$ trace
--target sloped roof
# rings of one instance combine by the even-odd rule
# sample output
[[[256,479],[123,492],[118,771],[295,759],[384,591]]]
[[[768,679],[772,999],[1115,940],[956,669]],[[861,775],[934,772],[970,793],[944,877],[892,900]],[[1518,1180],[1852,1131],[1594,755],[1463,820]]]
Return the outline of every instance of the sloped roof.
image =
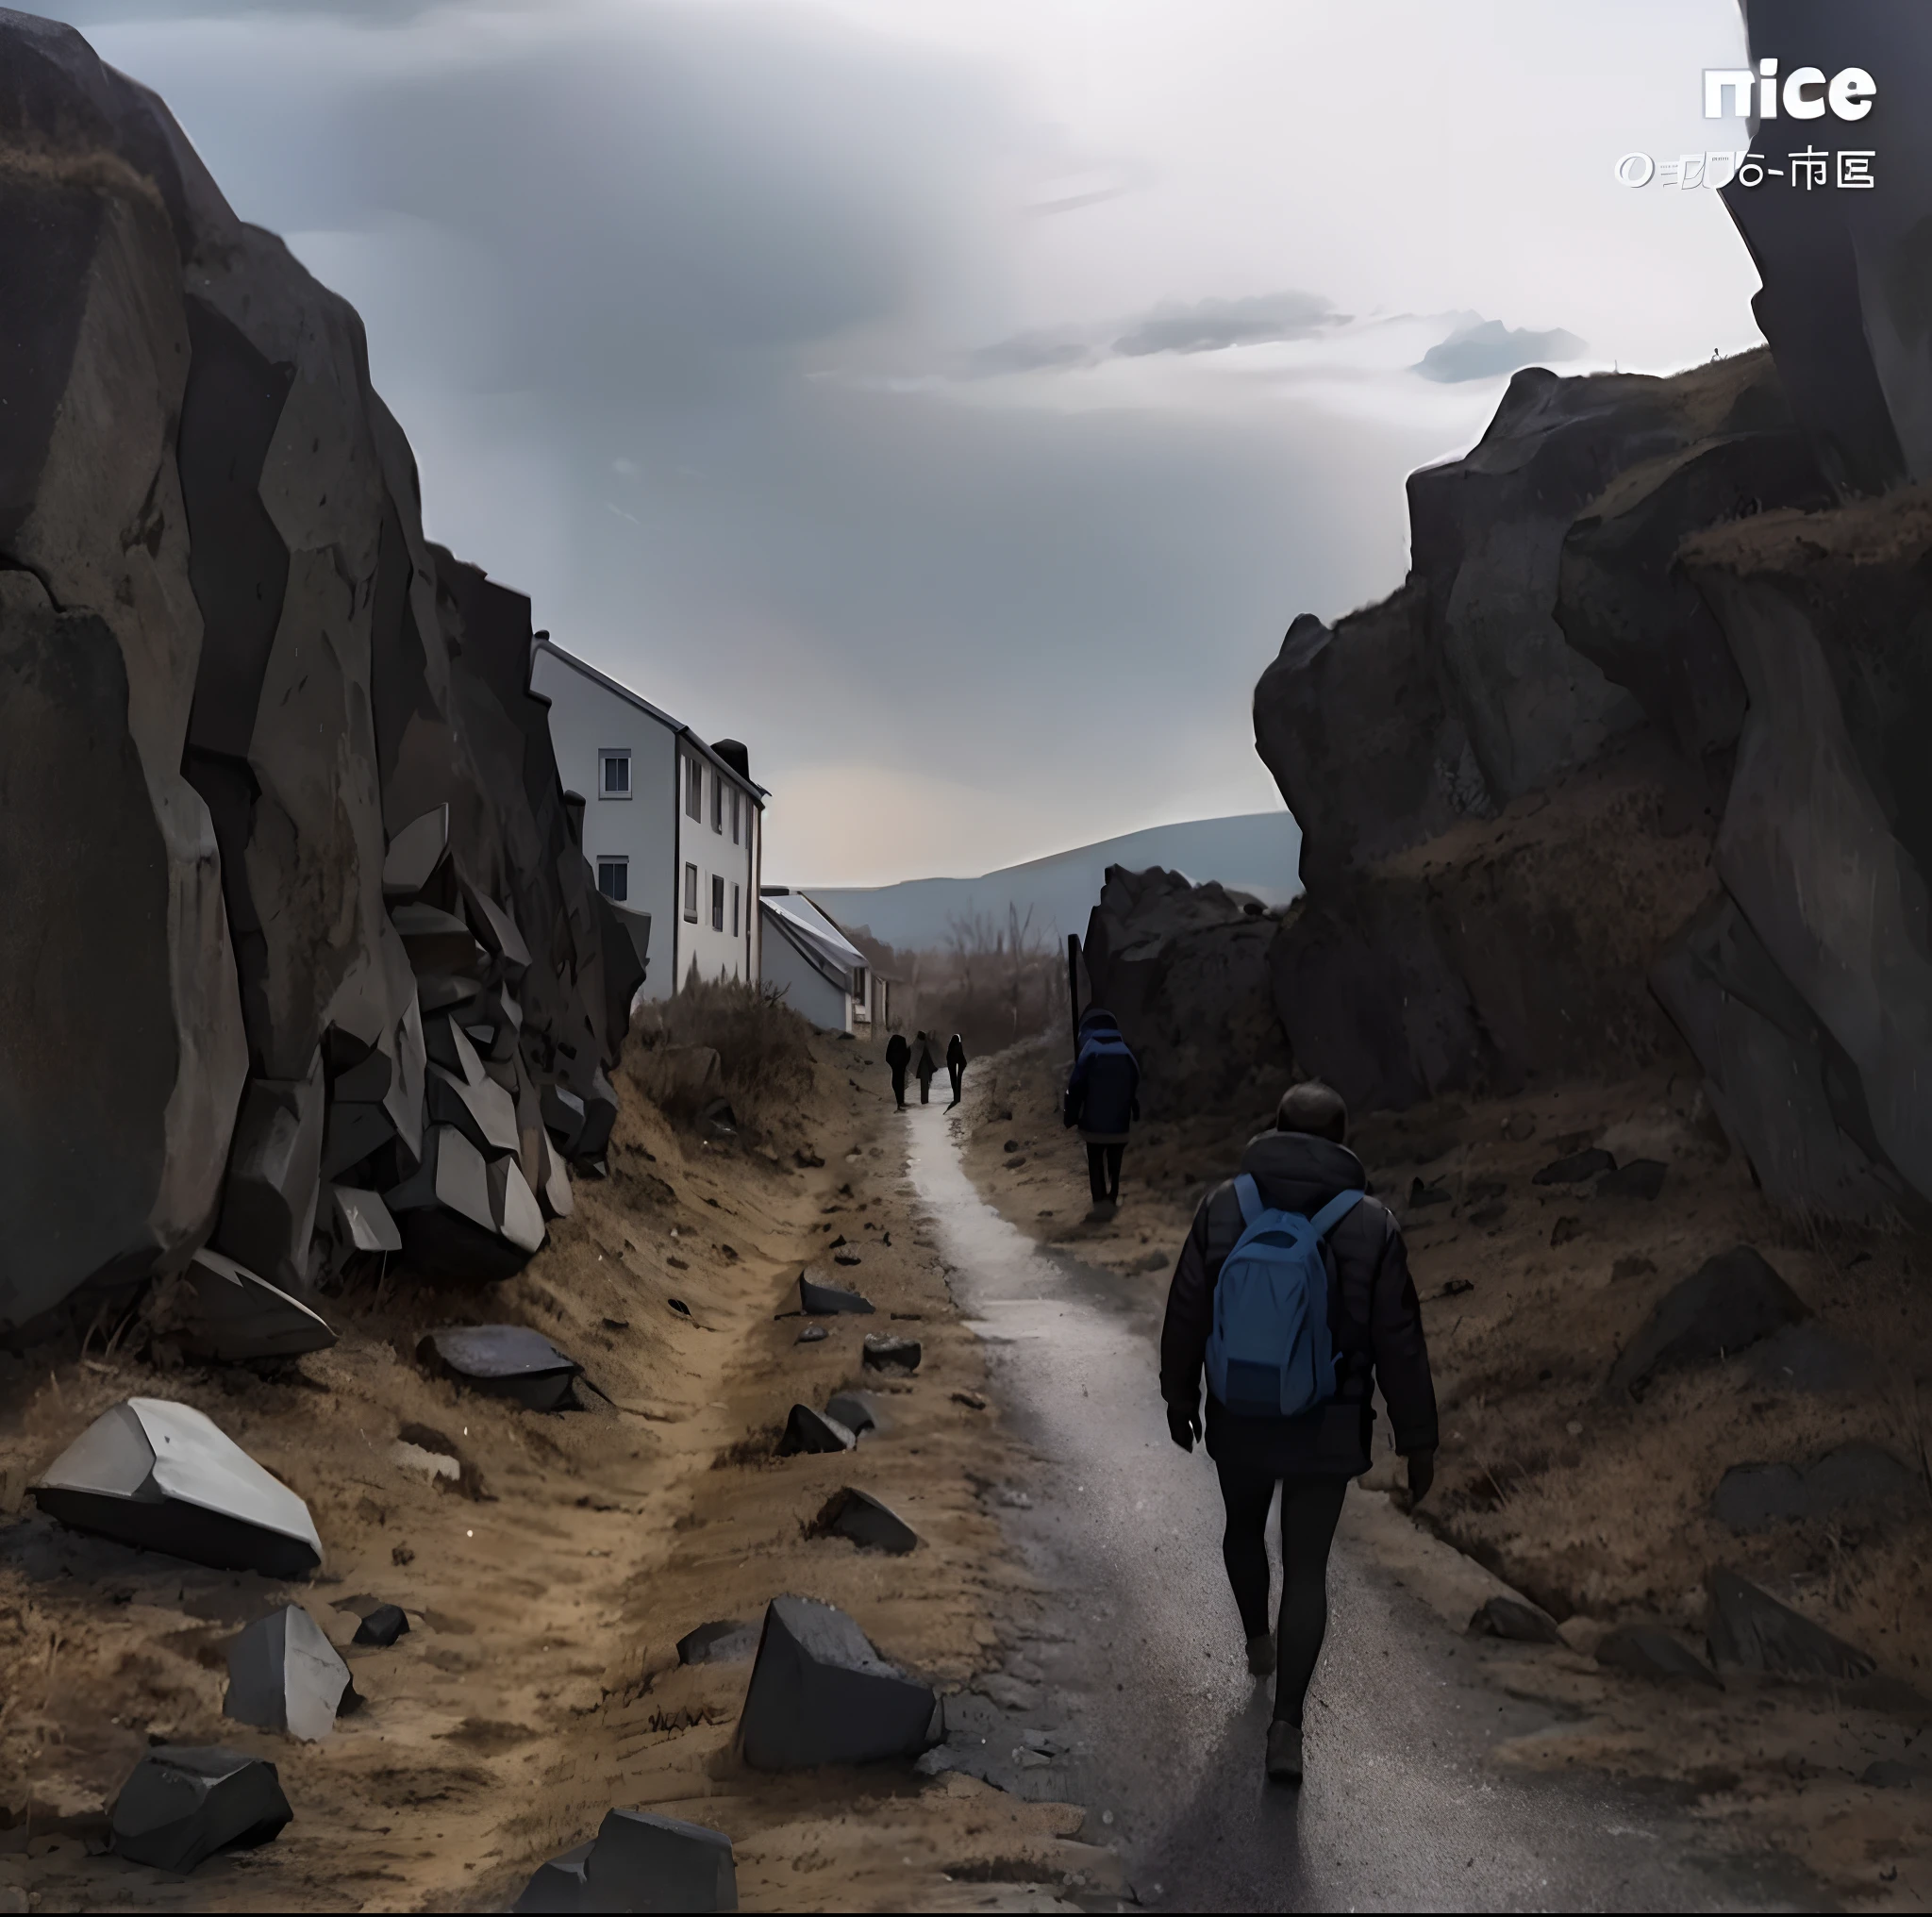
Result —
[[[854,972],[870,964],[866,958],[808,897],[795,892],[761,892],[759,908],[811,965],[842,992],[852,992]]]

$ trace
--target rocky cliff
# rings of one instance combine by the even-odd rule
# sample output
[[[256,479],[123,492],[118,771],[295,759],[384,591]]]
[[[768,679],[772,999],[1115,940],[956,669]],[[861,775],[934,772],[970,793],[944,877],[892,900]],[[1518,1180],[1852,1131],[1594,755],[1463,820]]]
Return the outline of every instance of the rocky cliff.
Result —
[[[207,1241],[275,1285],[301,1288],[355,1253],[403,1246],[416,1269],[451,1277],[497,1277],[527,1259],[570,1194],[563,1157],[597,1158],[615,1109],[607,1079],[642,970],[638,931],[597,895],[575,841],[540,703],[528,696],[529,604],[424,539],[416,471],[404,435],[371,386],[361,323],[271,235],[238,220],[165,108],[61,25],[0,12],[0,246],[33,267],[0,282],[8,356],[0,390],[0,1330],[23,1325],[75,1293],[177,1270]]]

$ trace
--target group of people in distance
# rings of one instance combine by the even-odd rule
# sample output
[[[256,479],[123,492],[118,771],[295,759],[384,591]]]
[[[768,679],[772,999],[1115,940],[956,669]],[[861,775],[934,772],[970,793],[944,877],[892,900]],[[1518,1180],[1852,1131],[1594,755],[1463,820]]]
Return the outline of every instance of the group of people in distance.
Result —
[[[1303,1709],[1326,1631],[1326,1565],[1349,1480],[1369,1471],[1378,1386],[1407,1473],[1410,1507],[1429,1492],[1438,1442],[1437,1405],[1417,1293],[1396,1216],[1370,1192],[1363,1163],[1347,1146],[1348,1109],[1334,1089],[1311,1079],[1283,1092],[1272,1126],[1250,1141],[1233,1175],[1211,1188],[1198,1204],[1171,1281],[1160,1346],[1160,1391],[1171,1441],[1189,1454],[1201,1440],[1217,1471],[1225,1514],[1222,1552],[1254,1675],[1276,1679],[1264,1766],[1270,1780],[1298,1786],[1303,1777]],[[1129,1126],[1140,1119],[1141,1067],[1112,1014],[1094,1007],[1081,1018],[1062,1103],[1063,1124],[1078,1128],[1087,1150],[1093,1223],[1114,1215]],[[1278,1486],[1283,1585],[1272,1620],[1266,1526]],[[896,1034],[886,1053],[901,1109],[912,1049]],[[915,1041],[923,1103],[937,1069],[925,1033]],[[966,1055],[957,1034],[946,1054],[958,1106]]]
[[[931,1083],[939,1069],[932,1051],[932,1039],[922,1029],[909,1045],[903,1033],[893,1033],[887,1045],[885,1057],[890,1070],[896,1109],[905,1110],[908,1068],[918,1079],[922,1105],[929,1103]],[[944,1056],[952,1094],[948,1109],[958,1106],[961,1100],[964,1071],[968,1061],[961,1036],[955,1032],[948,1042]]]

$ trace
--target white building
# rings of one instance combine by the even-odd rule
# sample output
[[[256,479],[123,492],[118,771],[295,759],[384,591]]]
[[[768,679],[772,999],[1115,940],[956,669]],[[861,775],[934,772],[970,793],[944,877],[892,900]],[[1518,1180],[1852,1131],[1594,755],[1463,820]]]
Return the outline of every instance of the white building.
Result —
[[[607,896],[652,918],[650,967],[642,996],[661,998],[676,992],[695,967],[701,978],[758,980],[761,976],[758,899],[764,791],[750,779],[745,747],[728,739],[708,743],[660,709],[545,638],[534,644],[531,691],[549,702],[552,745],[565,787],[584,797],[582,847]]]
[[[821,1029],[849,1033],[887,1014],[884,1004],[890,987],[875,977],[864,954],[804,894],[783,887],[768,887],[760,893],[760,917],[765,921],[761,979],[767,986],[783,992],[786,1003]]]

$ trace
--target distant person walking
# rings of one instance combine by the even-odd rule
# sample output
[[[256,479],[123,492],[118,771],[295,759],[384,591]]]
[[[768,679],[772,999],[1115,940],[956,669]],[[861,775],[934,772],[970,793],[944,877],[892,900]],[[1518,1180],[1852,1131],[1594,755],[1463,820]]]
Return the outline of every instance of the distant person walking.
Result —
[[[1063,1124],[1079,1127],[1087,1150],[1093,1215],[1108,1216],[1118,1204],[1122,1166],[1131,1124],[1140,1118],[1138,1096],[1141,1070],[1111,1012],[1091,1008],[1079,1022],[1077,1057],[1063,1099]]]
[[[919,1083],[922,1105],[929,1103],[930,1084],[939,1068],[932,1054],[930,1040],[925,1032],[922,1031],[916,1035],[915,1042],[917,1049],[915,1071]]]
[[[1162,1337],[1160,1380],[1172,1441],[1190,1453],[1203,1427],[1198,1407],[1204,1364],[1208,1377],[1205,1442],[1218,1472],[1226,1515],[1223,1552],[1255,1675],[1278,1672],[1265,1761],[1270,1779],[1300,1784],[1304,1703],[1326,1631],[1326,1562],[1349,1479],[1369,1470],[1375,1386],[1389,1407],[1396,1450],[1406,1458],[1411,1503],[1429,1491],[1438,1439],[1437,1408],[1417,1297],[1399,1225],[1382,1203],[1365,1195],[1363,1165],[1345,1146],[1346,1104],[1330,1087],[1313,1081],[1291,1088],[1280,1100],[1275,1129],[1249,1142],[1238,1175],[1212,1190],[1199,1206],[1172,1279]],[[1266,1517],[1278,1482],[1283,1580],[1276,1636],[1270,1635]]]
[[[889,1041],[885,1056],[891,1076],[892,1089],[897,1109],[906,1109],[907,1075],[911,1056],[910,1047],[903,1033],[894,1032]]]
[[[963,1074],[968,1061],[961,1036],[956,1032],[950,1039],[946,1053],[946,1067],[949,1075],[952,1095],[950,1108],[959,1105],[962,1094]]]

